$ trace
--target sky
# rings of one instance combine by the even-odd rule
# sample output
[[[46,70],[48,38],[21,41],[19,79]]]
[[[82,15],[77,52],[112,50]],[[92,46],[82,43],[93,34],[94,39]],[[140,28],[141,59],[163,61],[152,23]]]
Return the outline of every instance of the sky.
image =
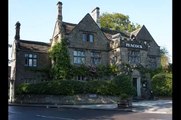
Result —
[[[62,9],[63,21],[78,24],[86,14],[91,12],[94,8],[99,7],[100,9],[100,14],[105,12],[112,13],[121,13],[125,15],[128,15],[131,22],[140,24],[141,25],[145,25],[148,30],[154,39],[161,48],[163,47],[167,49],[171,64],[172,62],[172,1],[170,0],[112,0],[60,0],[63,4]],[[21,24],[20,31],[20,39],[27,40],[46,42],[48,43],[52,37],[55,24],[57,17],[58,12],[56,3],[57,4],[59,0],[9,0],[8,5],[8,40],[9,44],[13,44],[15,33],[15,25],[18,20]],[[9,48],[9,59],[11,59],[10,54],[11,56],[11,48]]]

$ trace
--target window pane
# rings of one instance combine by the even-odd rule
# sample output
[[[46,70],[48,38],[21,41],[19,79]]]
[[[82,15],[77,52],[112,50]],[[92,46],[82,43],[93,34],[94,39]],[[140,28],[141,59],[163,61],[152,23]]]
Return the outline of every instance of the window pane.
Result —
[[[73,55],[74,53],[74,56],[77,56],[77,51],[74,51]]]
[[[32,54],[29,54],[29,58],[32,58]]]
[[[87,41],[87,35],[83,33],[82,36],[82,41],[85,41],[83,42]]]
[[[76,56],[81,56],[81,51],[78,51],[78,55]]]
[[[92,42],[94,41],[94,37],[91,33],[89,36],[89,41]]]
[[[29,59],[29,66],[32,66],[32,59]]]
[[[77,62],[78,63],[80,64],[81,62],[81,60],[79,56]]]
[[[33,55],[33,58],[37,58],[37,55]]]
[[[81,54],[81,56],[85,56],[85,52],[82,51]]]
[[[36,67],[37,65],[37,59],[33,59],[33,66]]]

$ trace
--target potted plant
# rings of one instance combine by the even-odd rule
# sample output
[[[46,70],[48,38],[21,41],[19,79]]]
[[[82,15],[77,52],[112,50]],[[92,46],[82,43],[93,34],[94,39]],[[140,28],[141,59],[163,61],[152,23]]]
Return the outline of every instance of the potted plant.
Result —
[[[124,93],[122,95],[121,93],[118,103],[118,108],[126,108],[132,106],[132,102],[130,97],[128,97],[130,96]]]

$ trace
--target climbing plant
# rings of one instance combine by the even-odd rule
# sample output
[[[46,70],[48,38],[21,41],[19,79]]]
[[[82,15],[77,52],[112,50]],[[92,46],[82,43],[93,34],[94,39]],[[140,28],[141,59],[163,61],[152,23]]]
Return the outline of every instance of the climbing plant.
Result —
[[[68,52],[66,39],[62,39],[60,43],[55,43],[55,44],[52,48],[51,47],[49,51],[49,55],[53,63],[52,66],[51,71],[51,75],[53,79],[58,80],[62,80],[69,79],[73,76],[71,74],[72,70],[72,67],[70,61],[69,53]]]

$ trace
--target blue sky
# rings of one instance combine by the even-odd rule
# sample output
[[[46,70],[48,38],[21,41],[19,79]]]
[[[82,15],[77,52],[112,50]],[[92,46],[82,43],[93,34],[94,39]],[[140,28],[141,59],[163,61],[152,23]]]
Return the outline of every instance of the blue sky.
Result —
[[[63,4],[63,8],[62,12],[63,16],[63,21],[68,22],[74,23],[78,23],[86,14],[91,12],[95,7],[100,7],[100,13],[106,12],[113,13],[121,13],[129,16],[130,20],[134,23],[137,23],[141,25],[145,25],[148,30],[152,36],[159,46],[164,47],[168,50],[170,58],[170,62],[172,62],[172,1],[170,0],[112,0],[60,0]],[[14,39],[15,33],[15,24],[18,20],[21,24],[20,35],[20,39],[29,40],[47,42],[51,39],[53,32],[54,27],[57,16],[57,8],[56,3],[57,5],[58,0],[9,0],[8,13],[8,28],[9,32],[8,35],[9,43],[12,44]],[[9,50],[9,58],[11,53],[11,47]]]

